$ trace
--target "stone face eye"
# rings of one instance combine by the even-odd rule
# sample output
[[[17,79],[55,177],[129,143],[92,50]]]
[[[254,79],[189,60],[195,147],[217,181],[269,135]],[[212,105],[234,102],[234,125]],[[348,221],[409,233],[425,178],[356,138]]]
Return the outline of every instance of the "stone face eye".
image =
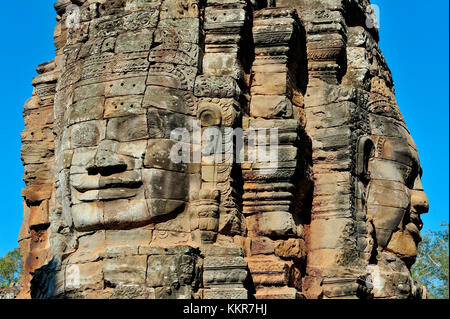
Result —
[[[417,164],[415,163],[417,162],[413,162],[413,167],[409,170],[405,179],[405,185],[410,189],[414,189],[414,185],[416,181],[419,176],[419,169]]]

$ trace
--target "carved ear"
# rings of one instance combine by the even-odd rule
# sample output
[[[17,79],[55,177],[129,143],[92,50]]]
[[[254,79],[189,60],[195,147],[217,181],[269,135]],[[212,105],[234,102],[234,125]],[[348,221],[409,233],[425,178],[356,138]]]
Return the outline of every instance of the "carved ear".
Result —
[[[374,144],[372,140],[367,136],[363,136],[359,138],[357,147],[356,166],[356,173],[362,182],[367,183],[370,179],[370,173],[368,168],[370,159],[374,153]]]
[[[216,106],[212,104],[208,105],[205,105],[200,107],[197,113],[197,118],[201,121],[201,125],[204,127],[216,126],[220,126],[222,122],[222,113],[220,109]]]

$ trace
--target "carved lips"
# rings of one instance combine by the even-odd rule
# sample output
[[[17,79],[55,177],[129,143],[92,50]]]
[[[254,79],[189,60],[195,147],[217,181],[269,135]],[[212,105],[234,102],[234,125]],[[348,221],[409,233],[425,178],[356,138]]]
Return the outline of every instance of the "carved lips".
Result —
[[[95,199],[106,200],[125,198],[130,198],[136,196],[138,192],[142,189],[142,180],[140,174],[134,171],[127,171],[122,173],[114,174],[110,176],[106,176],[82,174],[81,176],[71,176],[71,183],[75,190],[82,193],[80,200],[85,201],[90,201],[89,198]]]

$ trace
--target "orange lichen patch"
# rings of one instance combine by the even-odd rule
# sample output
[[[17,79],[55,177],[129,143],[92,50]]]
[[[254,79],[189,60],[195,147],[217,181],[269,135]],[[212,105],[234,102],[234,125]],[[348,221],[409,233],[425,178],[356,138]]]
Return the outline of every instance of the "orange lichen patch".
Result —
[[[39,206],[31,206],[30,208],[30,212],[29,221],[28,223],[30,228],[32,228],[36,226],[48,225],[49,223],[49,200],[45,200],[41,202]]]
[[[35,202],[39,202],[51,198],[53,187],[53,185],[49,184],[51,185],[32,185],[25,187],[22,191],[22,195],[28,203],[29,202],[33,203]]]

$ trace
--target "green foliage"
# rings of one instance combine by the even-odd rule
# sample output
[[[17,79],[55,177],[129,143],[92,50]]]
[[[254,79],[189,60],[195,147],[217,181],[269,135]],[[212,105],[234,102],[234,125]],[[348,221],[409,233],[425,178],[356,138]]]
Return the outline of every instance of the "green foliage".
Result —
[[[9,287],[13,283],[18,281],[20,276],[23,271],[23,266],[20,254],[19,248],[17,248],[7,253],[4,257],[0,257],[0,288],[4,288]]]
[[[419,250],[416,262],[412,269],[413,278],[422,285],[427,287],[429,298],[438,299],[449,299],[449,224],[444,222],[440,225],[446,229],[435,231],[427,231],[422,237],[422,241],[419,245]]]

